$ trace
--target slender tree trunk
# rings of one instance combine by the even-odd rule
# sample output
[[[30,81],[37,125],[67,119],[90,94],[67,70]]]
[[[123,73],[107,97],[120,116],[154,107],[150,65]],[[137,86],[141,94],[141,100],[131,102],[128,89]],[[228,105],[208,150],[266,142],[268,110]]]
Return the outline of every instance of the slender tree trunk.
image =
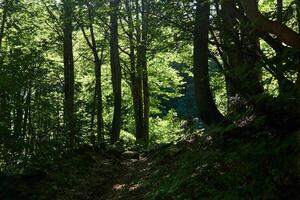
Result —
[[[101,144],[102,143],[104,142],[103,119],[103,108],[102,93],[101,72],[102,65],[103,61],[104,48],[101,49],[101,57],[99,57],[98,53],[98,49],[95,37],[93,23],[94,19],[92,11],[92,9],[89,4],[88,6],[87,4],[88,10],[89,28],[90,32],[91,42],[90,40],[86,34],[83,26],[81,24],[81,29],[84,36],[88,45],[91,49],[93,53],[94,61],[94,69],[96,82],[95,85],[95,91],[93,100],[93,104],[91,120],[91,142],[94,146],[97,138],[97,143]],[[96,138],[93,132],[95,111],[97,111],[97,136]]]
[[[96,144],[96,137],[94,131],[94,121],[96,109],[96,102],[97,98],[96,95],[97,97],[96,90],[96,86],[95,88],[93,98],[92,106],[91,117],[90,132],[91,136],[90,134],[90,141],[93,146],[97,145]]]
[[[22,130],[22,135],[25,136],[27,135],[28,131],[28,126],[29,110],[31,102],[31,87],[30,85],[26,96],[25,104],[24,108],[25,106],[24,118]]]
[[[30,138],[30,149],[33,153],[35,151],[36,147],[36,136],[33,126],[32,119],[31,104],[29,104],[28,113],[28,134]]]
[[[4,37],[4,33],[5,27],[7,20],[7,14],[8,0],[5,0],[3,4],[4,5],[3,9],[2,18],[0,30],[0,50],[2,50],[2,42]]]
[[[29,124],[28,120],[29,120],[30,111],[31,97],[31,83],[27,92],[25,103],[24,110],[25,108],[24,115],[22,130],[22,135],[26,144],[25,149],[25,154],[31,153],[30,152],[31,148],[30,144],[30,137],[28,129]]]
[[[66,127],[69,137],[69,144],[72,149],[75,145],[75,130],[76,132],[75,123],[75,116],[74,111],[75,113],[74,102],[74,73],[73,42],[73,38],[72,34],[73,30],[72,20],[73,16],[73,4],[72,0],[64,0],[63,3],[64,12],[63,15],[63,30],[64,36],[63,40],[64,44],[64,82],[65,86],[64,90],[65,94],[64,105],[64,119]]]
[[[277,0],[277,21],[281,23],[282,23],[283,17],[283,0]]]
[[[95,69],[96,83],[97,101],[97,141],[98,143],[102,143],[104,142],[103,123],[103,108],[102,93],[102,89],[101,84],[102,86],[101,79],[101,70],[102,62],[98,56],[96,56],[95,59]],[[102,51],[101,55],[102,58],[103,52]]]
[[[137,114],[138,120],[136,126],[137,124],[136,140],[141,142],[144,138],[144,108],[143,86],[143,61],[144,57],[143,53],[142,36],[142,26],[141,28],[142,20],[140,16],[141,12],[140,0],[135,0],[135,12],[137,24],[134,28],[135,28],[136,33],[137,57],[135,69],[135,86],[136,98],[135,96],[137,103]]]
[[[143,130],[143,139],[146,143],[147,145],[149,138],[149,116],[150,108],[149,101],[150,97],[149,92],[148,73],[147,64],[147,57],[148,27],[148,16],[149,12],[148,7],[148,1],[146,0],[142,0],[142,35],[141,56],[142,60],[141,63],[143,72],[142,76],[143,82],[143,101],[144,107]]]
[[[101,73],[102,62],[103,58],[103,47],[101,53],[101,58],[99,58],[97,45],[94,33],[93,24],[93,19],[92,14],[90,8],[89,9],[89,22],[90,22],[89,26],[92,44],[92,49],[94,58],[95,68],[95,75],[96,81],[95,88],[97,103],[97,141],[98,143],[102,143],[104,142],[103,125],[103,109],[102,92]]]
[[[219,111],[216,106],[211,92],[209,80],[208,67],[208,51],[209,53],[208,44],[209,18],[210,6],[208,2],[204,0],[197,0],[196,16],[195,20],[194,41],[194,70],[195,92],[198,105],[199,113],[200,118],[202,119],[205,125],[208,125],[220,123],[223,119],[222,115]]]
[[[131,88],[133,100],[135,122],[136,126],[135,132],[136,140],[140,141],[144,143],[148,143],[149,133],[149,88],[148,84],[147,61],[147,49],[148,25],[147,2],[143,0],[142,1],[136,0],[132,1],[126,0],[125,2],[125,6],[127,14],[128,31],[127,31],[129,40],[130,52],[129,56],[131,69],[130,75],[131,83]],[[135,11],[135,20],[139,23],[134,24],[132,15],[132,11]],[[133,40],[135,35],[136,41]],[[136,48],[136,54],[134,53]]]
[[[9,133],[10,125],[10,111],[8,103],[8,99],[6,90],[7,89],[2,86],[0,86],[0,132],[5,133]],[[3,66],[3,60],[2,47],[2,43],[4,36],[5,28],[7,20],[7,16],[8,0],[5,0],[3,3],[3,10],[1,23],[0,32],[0,68],[4,67]]]
[[[122,102],[121,95],[121,70],[119,53],[118,44],[118,18],[119,6],[120,0],[111,0],[110,3],[111,12],[110,17],[111,28],[110,47],[111,66],[112,80],[113,89],[114,103],[114,109],[112,125],[111,136],[111,142],[112,144],[119,140],[121,127],[121,100]]]
[[[141,78],[142,78],[138,72],[137,67],[138,67],[137,63],[141,61],[140,60],[139,58],[136,63],[134,37],[134,31],[135,29],[131,12],[132,8],[130,7],[129,0],[125,0],[125,5],[127,13],[128,21],[128,32],[130,51],[130,70],[131,88],[133,103],[134,110],[135,126],[135,134],[136,138],[140,138],[144,130],[143,129],[143,112],[142,91],[142,82]],[[139,51],[136,55],[140,56]],[[140,37],[138,33],[136,37]]]
[[[298,33],[300,33],[300,0],[295,0],[296,6],[296,11],[297,11],[296,15],[298,27]]]

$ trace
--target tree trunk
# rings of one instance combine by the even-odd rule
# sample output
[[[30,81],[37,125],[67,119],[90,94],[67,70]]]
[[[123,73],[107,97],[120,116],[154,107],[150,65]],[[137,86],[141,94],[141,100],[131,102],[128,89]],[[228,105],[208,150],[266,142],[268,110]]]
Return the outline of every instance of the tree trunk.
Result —
[[[214,101],[211,91],[210,87],[208,69],[208,51],[209,53],[208,44],[209,18],[210,10],[210,6],[208,2],[204,0],[197,0],[196,16],[195,20],[194,41],[194,54],[193,58],[194,62],[194,70],[195,92],[198,105],[199,113],[200,118],[202,119],[205,125],[210,125],[220,123],[224,118],[217,108]]]
[[[222,18],[223,40],[225,48],[227,60],[224,63],[225,70],[226,76],[227,88],[229,99],[229,103],[233,111],[236,110],[234,105],[230,102],[230,98],[237,97],[241,98],[242,97],[249,101],[254,97],[263,93],[263,87],[261,83],[261,67],[258,62],[259,58],[258,53],[259,49],[258,36],[251,32],[251,28],[242,22],[241,29],[235,28],[239,26],[235,14],[231,12],[233,6],[232,2],[224,1],[222,3],[221,16]],[[240,102],[237,102],[237,107],[240,107]]]
[[[146,0],[142,0],[142,32],[141,53],[141,66],[142,70],[143,90],[143,101],[144,107],[143,126],[143,140],[144,140],[146,144],[148,144],[149,136],[149,116],[150,112],[149,101],[150,97],[149,92],[148,73],[147,64],[147,54],[148,24],[148,17],[149,13],[148,6],[148,1]]]
[[[283,0],[277,0],[277,11],[276,9],[277,13],[277,21],[281,23],[282,23],[283,17]]]
[[[99,143],[99,144],[104,142],[103,125],[103,109],[102,92],[101,73],[102,62],[103,58],[103,50],[102,48],[101,54],[101,58],[99,58],[97,45],[94,33],[93,24],[93,19],[92,14],[90,8],[89,9],[89,26],[92,44],[92,49],[94,58],[95,68],[95,75],[96,81],[95,86],[95,90],[97,102],[97,143]]]
[[[90,132],[90,141],[93,146],[97,145],[96,144],[96,137],[94,131],[94,122],[96,107],[96,102],[97,98],[96,95],[97,97],[96,90],[96,86],[95,88],[93,97],[92,106],[91,117]]]
[[[111,142],[112,144],[119,140],[120,133],[121,127],[121,100],[122,102],[121,95],[121,70],[119,53],[118,36],[118,18],[119,6],[120,0],[111,0],[110,5],[111,11],[110,18],[111,28],[110,26],[111,31],[110,42],[110,55],[111,63],[112,83],[113,87],[114,105],[114,109],[112,125],[111,136]]]
[[[64,35],[63,39],[64,47],[64,91],[65,95],[64,104],[64,119],[67,132],[69,136],[69,144],[70,148],[74,148],[75,144],[75,117],[74,110],[75,112],[74,103],[74,71],[73,48],[73,38],[72,34],[73,30],[72,20],[73,16],[73,5],[72,0],[63,0],[63,7],[64,11],[63,16],[63,31]]]
[[[0,30],[0,51],[2,51],[2,42],[4,37],[4,33],[5,27],[7,20],[7,14],[8,0],[5,0],[3,4],[4,5],[3,9],[2,18]]]
[[[2,86],[0,86],[0,132],[8,134],[10,129],[10,111],[8,103],[8,99],[7,95],[6,90],[7,89]],[[6,0],[5,0],[3,4],[4,5],[3,8],[2,18],[0,30],[0,57],[0,68],[4,67],[3,66],[3,60],[2,47],[2,43],[4,36],[5,28],[7,20],[7,10],[8,4],[7,6],[8,1]]]
[[[140,62],[141,64],[141,59],[140,48],[137,49],[137,62],[136,60],[135,53],[134,30],[137,30],[136,39],[137,37],[137,45],[141,44],[140,43],[140,32],[138,28],[134,26],[132,14],[132,8],[129,0],[125,0],[125,4],[128,20],[128,35],[130,51],[129,55],[130,59],[130,74],[131,88],[133,103],[134,110],[135,126],[135,133],[136,139],[142,138],[143,136],[144,129],[143,110],[142,78],[141,67]],[[138,6],[138,1],[136,1],[136,6]],[[136,13],[136,16],[138,16],[138,13]],[[138,9],[135,10],[138,12]]]
[[[300,0],[295,0],[297,13],[296,14],[297,21],[298,27],[298,35],[300,32]]]
[[[296,91],[296,96],[298,104],[298,111],[297,109],[298,115],[298,119],[300,119],[300,65],[298,62],[297,73],[298,71],[296,83],[295,85]],[[297,11],[296,15],[298,27],[298,34],[300,34],[300,0],[295,0],[296,4],[296,9]]]
[[[285,25],[278,22],[269,20],[262,15],[259,10],[256,1],[250,0],[241,0],[242,6],[247,16],[255,27],[261,31],[267,33],[271,33],[278,37],[282,42],[294,48],[299,49],[300,49],[300,35]]]

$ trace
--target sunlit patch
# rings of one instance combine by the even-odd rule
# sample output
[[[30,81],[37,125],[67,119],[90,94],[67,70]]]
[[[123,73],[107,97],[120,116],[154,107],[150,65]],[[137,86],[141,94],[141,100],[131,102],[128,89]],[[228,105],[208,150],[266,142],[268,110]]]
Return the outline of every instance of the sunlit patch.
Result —
[[[113,186],[113,190],[117,191],[124,190],[125,189],[127,185],[125,184],[116,184]]]
[[[137,183],[139,184],[135,184],[131,186],[130,185],[129,191],[134,191],[140,188],[141,186],[141,184]]]

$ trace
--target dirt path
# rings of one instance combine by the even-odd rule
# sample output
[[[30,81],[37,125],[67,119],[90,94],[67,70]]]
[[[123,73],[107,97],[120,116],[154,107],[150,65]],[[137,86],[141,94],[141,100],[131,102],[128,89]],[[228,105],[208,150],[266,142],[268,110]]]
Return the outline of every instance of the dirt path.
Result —
[[[110,191],[109,191],[104,195],[98,198],[100,200],[109,200],[107,199],[116,200],[142,200],[146,198],[146,188],[142,183],[148,177],[151,163],[149,162],[147,158],[141,158],[139,159],[125,159],[121,161],[119,168],[121,169],[119,173],[112,182]]]

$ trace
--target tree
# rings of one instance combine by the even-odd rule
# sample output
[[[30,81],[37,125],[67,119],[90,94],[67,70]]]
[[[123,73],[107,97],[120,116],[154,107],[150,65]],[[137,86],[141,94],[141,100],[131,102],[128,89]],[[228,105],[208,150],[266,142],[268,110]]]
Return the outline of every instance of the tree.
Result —
[[[209,52],[208,45],[209,20],[210,6],[208,2],[204,0],[197,0],[196,7],[196,11],[194,27],[194,53],[193,57],[194,63],[194,70],[195,92],[199,111],[199,115],[203,122],[207,125],[217,124],[221,122],[224,118],[216,106],[213,97],[211,93],[209,80],[208,67],[208,56]]]
[[[149,90],[148,79],[147,58],[148,30],[148,14],[149,16],[148,2],[143,0],[141,1],[130,1],[125,1],[125,6],[127,17],[128,30],[123,30],[127,35],[129,42],[129,53],[126,54],[129,56],[130,63],[130,67],[129,72],[131,89],[133,101],[135,124],[135,135],[137,140],[140,141],[148,142],[149,134]],[[133,19],[137,20],[134,23]]]
[[[258,9],[258,7],[255,1],[249,0],[242,0],[241,3],[244,10],[246,14],[248,19],[253,23],[256,28],[263,32],[267,33],[271,33],[277,36],[281,41],[290,46],[297,49],[300,49],[300,35],[298,34],[290,28],[285,25],[278,22],[269,20],[262,15]]]
[[[94,22],[95,10],[96,8],[88,2],[84,5],[87,7],[88,17],[88,25],[90,37],[90,39],[87,34],[86,34],[84,26],[79,22],[82,31],[85,39],[89,47],[92,51],[94,59],[94,69],[96,82],[95,83],[95,93],[94,104],[96,104],[97,120],[97,143],[101,144],[102,143],[104,142],[103,119],[103,108],[102,91],[101,70],[103,61],[104,47],[101,47],[101,54],[99,57],[99,50],[98,46],[96,42],[96,37],[94,31]],[[92,136],[91,141],[94,146],[95,144],[95,137],[93,133]],[[92,119],[92,123],[93,125],[94,110],[95,106],[93,104]]]
[[[223,48],[222,56],[222,60],[224,64],[224,70],[226,81],[228,100],[228,106],[229,112],[237,112],[237,107],[241,107],[242,101],[236,101],[236,99],[244,99],[248,102],[251,102],[255,98],[263,93],[263,87],[261,83],[261,66],[258,61],[260,49],[257,33],[252,32],[247,23],[243,23],[240,27],[233,11],[233,2],[224,1],[221,5],[221,11],[219,11],[222,20],[221,37],[222,44],[219,48]],[[245,105],[241,112],[245,112]]]
[[[114,105],[114,109],[112,125],[111,136],[111,142],[112,144],[119,140],[121,127],[121,107],[122,103],[121,86],[121,72],[120,57],[119,53],[118,30],[118,18],[119,6],[120,0],[111,0],[110,3],[111,14],[110,15],[110,57],[111,65],[112,83],[113,87]]]
[[[70,147],[73,148],[75,144],[75,133],[76,129],[75,118],[74,95],[74,69],[73,46],[73,23],[72,25],[73,19],[73,4],[72,0],[63,0],[63,37],[64,69],[64,91],[65,95],[64,106],[64,117],[65,121],[66,129],[69,135],[69,139]]]
[[[9,131],[10,121],[9,117],[10,115],[7,103],[7,94],[5,88],[2,86],[5,84],[1,84],[0,91],[0,131],[4,133],[6,133]],[[2,47],[2,42],[4,38],[5,28],[7,22],[8,6],[8,2],[7,0],[3,2],[2,14],[1,18],[0,37],[0,68],[4,67],[3,66],[3,59],[4,61]],[[2,77],[1,74],[0,77]]]
[[[150,106],[149,108],[150,99],[149,86],[148,79],[147,58],[147,54],[148,34],[148,30],[149,4],[148,0],[142,0],[141,4],[142,4],[141,12],[142,18],[142,33],[141,37],[142,39],[141,46],[140,51],[141,49],[141,59],[142,57],[141,63],[143,82],[143,95],[144,111],[144,115],[143,126],[144,126],[142,138],[146,143],[147,145],[149,138],[149,126]]]

